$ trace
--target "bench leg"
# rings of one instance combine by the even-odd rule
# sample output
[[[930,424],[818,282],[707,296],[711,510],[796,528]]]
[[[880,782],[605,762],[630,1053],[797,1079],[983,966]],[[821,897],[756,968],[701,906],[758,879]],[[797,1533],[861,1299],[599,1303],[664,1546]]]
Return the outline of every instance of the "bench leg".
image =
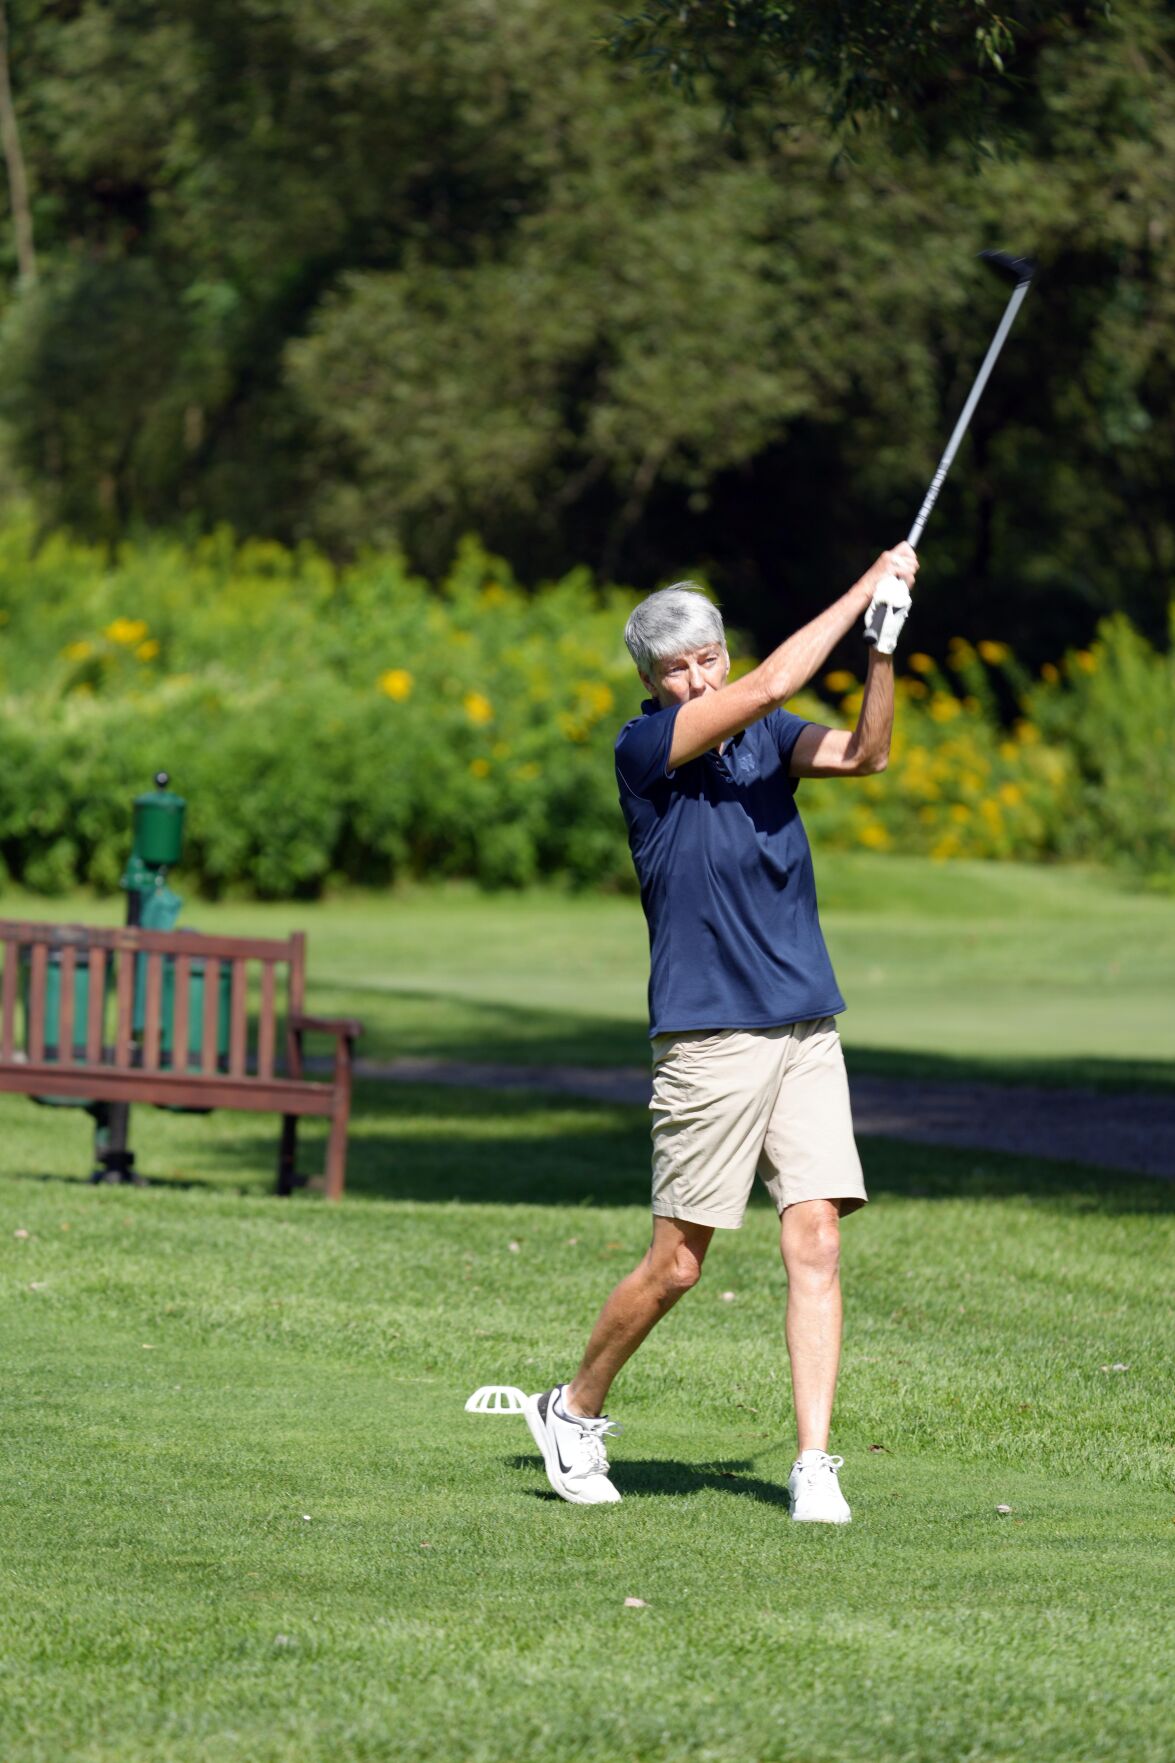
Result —
[[[95,1167],[90,1177],[91,1183],[116,1182],[144,1185],[143,1178],[136,1175],[134,1169],[135,1157],[128,1145],[130,1113],[130,1104],[121,1102],[107,1103],[99,1102],[94,1105],[95,1133],[94,1137]]]
[[[283,1115],[278,1154],[276,1193],[281,1197],[292,1194],[297,1184],[296,1161],[297,1115]]]
[[[340,1040],[336,1057],[334,1094],[326,1166],[326,1199],[337,1202],[342,1197],[345,1181],[347,1138],[350,1108],[353,1041],[349,1035]]]
[[[349,1113],[349,1097],[344,1097],[336,1101],[336,1107],[332,1118],[327,1148],[326,1169],[326,1198],[332,1202],[342,1198],[345,1181],[347,1137]]]

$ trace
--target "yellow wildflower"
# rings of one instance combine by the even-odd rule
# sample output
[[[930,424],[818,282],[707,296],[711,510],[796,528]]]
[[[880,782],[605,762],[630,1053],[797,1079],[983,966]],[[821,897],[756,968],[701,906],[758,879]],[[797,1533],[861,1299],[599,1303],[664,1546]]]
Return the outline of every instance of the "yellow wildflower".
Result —
[[[912,652],[907,659],[907,664],[910,669],[919,674],[926,674],[933,671],[934,665],[933,658],[923,652]]]
[[[472,776],[482,779],[488,776],[491,768],[489,762],[483,757],[477,757],[470,762],[469,769]]]
[[[920,680],[912,679],[904,679],[899,683],[907,696],[913,699],[923,699],[929,695],[929,689],[925,683]]]
[[[378,678],[377,688],[395,702],[403,702],[409,697],[413,688],[413,676],[407,669],[395,668],[384,671]]]
[[[469,720],[476,725],[485,725],[493,720],[494,714],[492,704],[484,695],[476,691],[470,691],[464,696],[464,708]]]
[[[111,641],[129,647],[139,644],[148,636],[148,626],[145,620],[133,619],[120,616],[111,622],[105,629],[104,634]]]
[[[1097,658],[1090,650],[1081,650],[1074,653],[1073,660],[1077,667],[1088,673],[1095,672],[1097,665]]]
[[[971,645],[967,640],[957,636],[951,638],[948,645],[948,663],[953,669],[957,669],[965,665],[974,655],[974,651]]]
[[[580,695],[587,703],[596,717],[606,714],[613,708],[614,698],[612,690],[605,682],[598,680],[587,681],[580,688]]]
[[[869,821],[860,830],[859,835],[860,843],[869,849],[881,851],[889,849],[892,843],[889,832],[883,824],[877,821]]]
[[[851,692],[858,684],[855,674],[843,669],[830,672],[824,678],[824,684],[831,691],[837,693]]]
[[[934,824],[938,817],[938,810],[927,803],[918,809],[918,818],[921,823],[928,825]]]
[[[156,658],[160,651],[160,644],[157,639],[149,638],[138,646],[135,651],[136,657],[140,660],[146,662]]]
[[[1019,756],[1019,749],[1015,742],[1004,740],[999,745],[998,749],[1000,756],[1006,760],[1016,760]]]
[[[529,761],[519,767],[517,773],[519,779],[527,782],[532,781],[540,775],[540,767],[537,762]]]
[[[1005,782],[1000,787],[998,792],[1000,800],[1007,806],[1012,807],[1019,805],[1023,800],[1023,792],[1018,784],[1011,782]]]
[[[929,708],[931,717],[938,723],[945,723],[952,721],[961,714],[961,707],[957,699],[947,693],[935,693],[932,697]]]
[[[502,584],[495,581],[486,584],[482,590],[481,597],[484,605],[494,607],[508,603],[510,597],[508,592]]]
[[[1011,651],[1007,644],[991,640],[980,640],[977,645],[979,655],[988,665],[997,666],[1006,661]]]
[[[75,662],[87,659],[92,653],[92,644],[85,639],[72,642],[65,647],[63,654],[66,659]]]
[[[940,837],[930,851],[931,860],[940,861],[949,860],[959,855],[962,848],[958,835],[952,831],[948,831]]]
[[[965,804],[956,802],[951,805],[949,810],[950,818],[960,824],[964,824],[971,819],[971,809]]]

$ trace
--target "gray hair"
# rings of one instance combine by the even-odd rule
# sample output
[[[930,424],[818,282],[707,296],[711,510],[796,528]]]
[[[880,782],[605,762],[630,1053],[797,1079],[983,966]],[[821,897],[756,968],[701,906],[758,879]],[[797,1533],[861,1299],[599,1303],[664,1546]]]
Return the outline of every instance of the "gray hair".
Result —
[[[625,630],[625,642],[642,677],[651,677],[654,661],[669,659],[691,650],[715,644],[725,649],[726,643],[723,621],[720,612],[695,582],[683,581],[653,593],[640,602],[628,619]]]

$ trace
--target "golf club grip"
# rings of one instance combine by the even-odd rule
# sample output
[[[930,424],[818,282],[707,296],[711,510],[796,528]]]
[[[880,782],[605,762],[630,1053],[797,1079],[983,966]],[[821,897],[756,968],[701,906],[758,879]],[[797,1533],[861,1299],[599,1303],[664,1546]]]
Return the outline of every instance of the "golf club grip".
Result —
[[[908,535],[908,543],[916,549],[944,481],[1017,312],[1028,290],[1029,282],[1020,282],[1013,290],[996,333],[976,377],[967,400],[937,467],[922,505]]]

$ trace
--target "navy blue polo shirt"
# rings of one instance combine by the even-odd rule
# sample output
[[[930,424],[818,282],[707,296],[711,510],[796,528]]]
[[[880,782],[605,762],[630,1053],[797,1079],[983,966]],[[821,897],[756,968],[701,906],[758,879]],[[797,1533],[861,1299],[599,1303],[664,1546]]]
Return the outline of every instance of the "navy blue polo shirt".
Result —
[[[792,750],[806,720],[778,709],[727,742],[723,755],[714,750],[665,773],[679,705],[664,709],[651,699],[621,731],[615,746],[617,780],[650,937],[650,1035],[708,1029],[768,1027],[838,1014],[844,1007],[820,928],[810,848],[795,800],[796,781],[788,775]]]

